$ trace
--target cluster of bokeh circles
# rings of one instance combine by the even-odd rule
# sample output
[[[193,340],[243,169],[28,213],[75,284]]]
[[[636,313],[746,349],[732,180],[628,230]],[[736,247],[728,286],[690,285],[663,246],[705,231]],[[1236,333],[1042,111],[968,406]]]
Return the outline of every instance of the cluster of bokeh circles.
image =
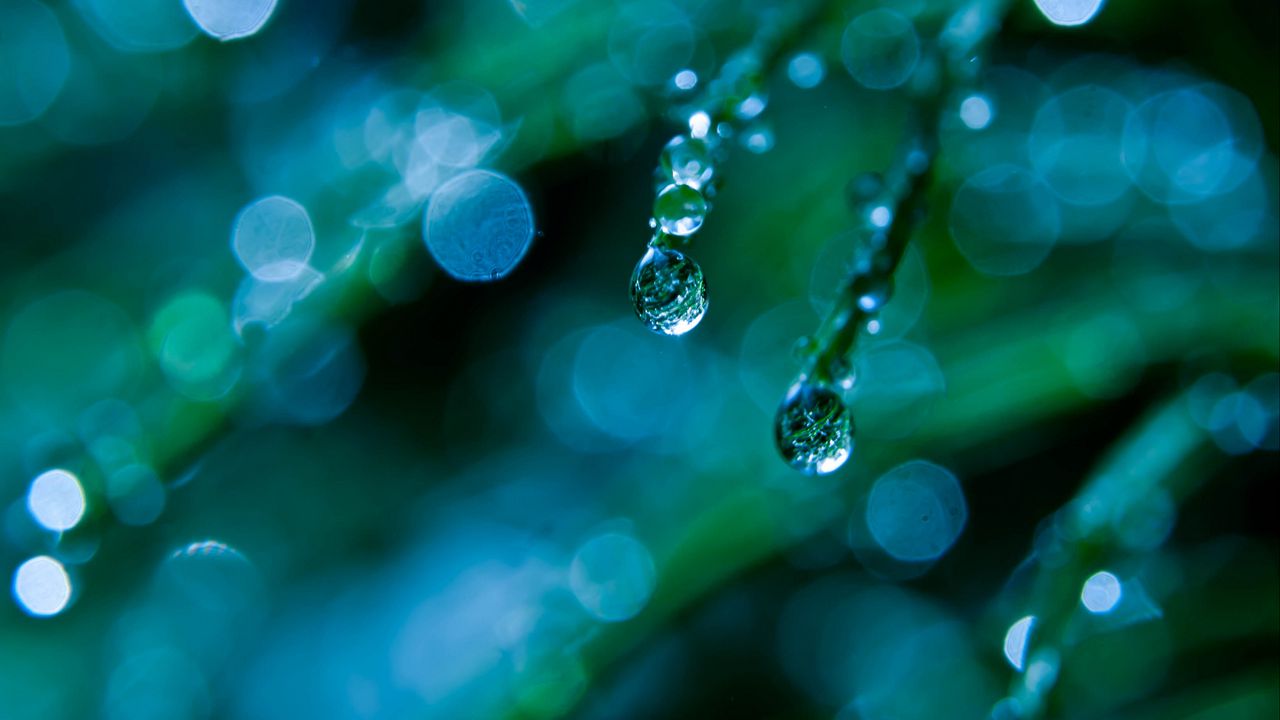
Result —
[[[449,276],[466,281],[495,281],[515,269],[535,237],[531,207],[521,187],[507,176],[479,166],[500,151],[509,134],[492,95],[476,85],[453,82],[418,91],[356,68],[321,78],[304,127],[288,119],[293,100],[280,100],[302,83],[318,58],[328,52],[350,8],[338,2],[315,14],[293,5],[282,20],[275,0],[189,0],[183,4],[134,0],[122,3],[87,2],[56,9],[36,0],[6,0],[0,4],[0,57],[14,72],[0,76],[0,129],[30,133],[36,153],[123,141],[140,128],[165,90],[159,58],[175,59],[173,73],[189,73],[192,66],[178,52],[202,34],[227,43],[214,49],[236,68],[228,88],[238,158],[252,194],[239,208],[223,207],[222,255],[198,258],[196,268],[235,262],[244,273],[231,294],[215,271],[177,269],[178,280],[147,284],[144,319],[98,291],[74,290],[36,293],[8,319],[0,360],[15,419],[8,429],[21,449],[16,461],[31,480],[23,511],[10,510],[7,530],[15,545],[37,552],[14,572],[13,596],[32,615],[58,615],[76,598],[75,567],[93,557],[106,523],[151,525],[188,476],[162,477],[182,448],[229,417],[248,428],[268,422],[312,427],[330,422],[351,406],[364,381],[364,360],[351,324],[333,318],[334,298],[362,283],[393,303],[415,297],[423,286],[414,255],[430,256]],[[298,151],[265,162],[269,148]],[[427,247],[412,242],[408,230],[419,231]]]

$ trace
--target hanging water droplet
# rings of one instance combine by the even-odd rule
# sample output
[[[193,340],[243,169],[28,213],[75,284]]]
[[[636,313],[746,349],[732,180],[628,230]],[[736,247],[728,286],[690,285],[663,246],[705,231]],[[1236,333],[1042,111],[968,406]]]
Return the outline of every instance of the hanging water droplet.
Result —
[[[703,317],[708,307],[708,299],[702,270],[694,260],[681,252],[667,248],[651,246],[635,268],[631,282],[631,294],[638,317],[654,332],[675,336],[682,335],[696,327]]]
[[[879,311],[891,297],[893,289],[892,277],[887,275],[873,274],[864,274],[856,277],[852,284],[852,291],[858,308],[867,313],[873,313]]]
[[[688,185],[672,184],[660,192],[654,203],[654,216],[664,232],[672,235],[685,236],[693,234],[702,226],[707,210],[706,200],[698,190]]]
[[[672,182],[699,190],[711,182],[715,173],[712,148],[705,141],[691,138],[681,135],[674,138],[666,145],[660,156],[661,174],[667,184]]]
[[[779,408],[775,420],[775,440],[782,458],[793,468],[808,474],[828,474],[840,468],[852,454],[854,429],[850,411],[839,395],[829,387],[802,380],[792,386]]]

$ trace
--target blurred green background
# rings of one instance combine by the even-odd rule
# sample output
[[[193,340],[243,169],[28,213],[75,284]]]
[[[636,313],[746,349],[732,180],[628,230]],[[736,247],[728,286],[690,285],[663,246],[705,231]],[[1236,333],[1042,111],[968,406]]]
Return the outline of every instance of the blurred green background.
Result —
[[[0,0],[0,554],[12,591],[0,611],[0,718],[116,718],[1267,718],[1280,712],[1280,583],[1276,524],[1280,327],[1278,7],[1257,1],[1012,2],[967,82],[941,82],[938,36],[984,0],[769,0],[372,2],[279,0]],[[773,412],[799,368],[794,350],[834,302],[866,222],[859,187],[899,159],[916,109],[941,107],[926,215],[897,271],[894,296],[851,358],[857,381],[845,392],[858,428],[853,458],[836,474],[811,478],[788,469],[773,446]],[[733,124],[710,213],[687,249],[705,271],[711,306],[698,328],[677,339],[652,334],[636,320],[626,287],[647,240],[658,157],[730,57],[771,37],[757,94],[765,111]],[[459,282],[423,238],[473,227],[512,260],[492,282]],[[479,166],[516,183],[514,206],[431,205],[437,189]],[[536,234],[517,254],[481,220],[528,202]],[[907,31],[891,37],[863,32],[888,13]],[[1098,13],[1076,27],[1051,21],[1091,4]],[[880,90],[867,73],[902,77]]]

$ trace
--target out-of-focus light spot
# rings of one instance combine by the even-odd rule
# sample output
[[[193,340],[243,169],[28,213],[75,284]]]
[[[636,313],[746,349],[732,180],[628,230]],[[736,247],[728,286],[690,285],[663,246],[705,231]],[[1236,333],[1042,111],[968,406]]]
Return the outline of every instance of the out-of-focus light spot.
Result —
[[[1261,434],[1260,447],[1271,451],[1280,450],[1280,374],[1272,372],[1261,375],[1248,384],[1246,391],[1255,399],[1265,415],[1265,426]]]
[[[165,490],[154,472],[148,466],[133,464],[122,468],[111,474],[107,482],[106,494],[108,503],[116,517],[125,525],[140,526],[149,524],[158,518],[164,508],[166,500]]]
[[[250,36],[258,32],[272,16],[277,4],[277,0],[182,0],[191,17],[203,32],[221,41],[226,41]]]
[[[40,474],[32,482],[27,495],[27,505],[33,517],[46,529],[56,532],[63,532],[76,526],[83,517],[86,507],[84,491],[78,479],[70,472],[60,469],[53,469]]]
[[[1007,631],[1004,642],[1004,655],[1014,669],[1019,671],[1023,669],[1029,636],[1036,620],[1035,616],[1026,616],[1012,624]]]
[[[967,520],[967,508],[962,491],[954,476],[946,469],[928,462],[917,460],[901,465],[883,475],[875,482],[867,502],[866,521],[873,538],[891,557],[908,562],[928,562],[940,557],[955,543]]]
[[[878,335],[882,329],[882,323],[877,319],[873,319],[868,322],[866,328],[869,335]]]
[[[65,609],[71,597],[71,581],[63,565],[53,558],[46,556],[38,556],[28,560],[18,567],[13,579],[13,593],[21,608],[30,615],[42,617],[56,615]]]
[[[1116,576],[1106,571],[1101,571],[1091,576],[1085,581],[1081,594],[1081,602],[1090,613],[1097,614],[1105,614],[1113,610],[1120,601],[1122,594],[1122,585]]]
[[[426,194],[435,185],[435,169],[426,165],[422,160],[429,158],[439,165],[454,168],[467,168],[477,165],[503,137],[499,128],[442,107],[422,110],[417,114],[414,124],[416,139],[409,155],[410,162],[403,163],[402,174],[407,184],[414,188],[417,194]],[[415,158],[412,150],[418,150],[419,156]]]
[[[803,89],[811,89],[818,86],[823,80],[825,76],[825,65],[819,56],[811,52],[805,52],[795,55],[788,64],[787,73],[792,83]]]
[[[1058,196],[1072,204],[1091,207],[1106,205],[1120,198],[1133,184],[1123,162],[1124,129],[1131,110],[1129,102],[1117,92],[1094,83],[1075,87],[1049,100],[1037,112],[1028,141],[1028,149],[1035,170]]]
[[[185,46],[196,34],[197,29],[179,3],[168,0],[79,0],[76,4],[95,31],[112,46],[124,52],[161,52]]]
[[[70,55],[64,33],[55,13],[37,0],[4,0],[0,5],[0,66],[6,69],[0,73],[0,126],[20,125],[40,117],[59,94],[70,72]]]
[[[466,281],[492,281],[506,276],[519,264],[533,240],[534,228],[530,204],[519,186],[507,176],[485,170],[473,170],[457,176],[439,188],[432,197],[424,218],[423,234],[428,251],[443,270],[456,279]]]
[[[879,228],[887,228],[892,221],[893,213],[889,207],[881,205],[873,208],[869,214],[869,219],[872,225]]]
[[[1037,111],[1051,96],[1047,84],[1038,77],[1021,68],[1006,66],[996,66],[982,71],[977,88],[971,95],[963,96],[958,112],[944,114],[939,118],[938,137],[941,153],[957,177],[967,177],[990,167],[1005,164],[1023,167],[1029,166],[1028,137]],[[964,101],[977,97],[987,103],[988,117],[979,133],[966,121]],[[968,106],[978,116],[981,107],[976,101]]]
[[[686,69],[677,73],[672,80],[674,84],[678,89],[687,91],[692,89],[697,85],[698,79],[696,72]]]
[[[680,70],[689,66],[697,45],[697,35],[685,12],[674,5],[664,2],[632,2],[621,6],[608,37],[608,54],[613,65],[630,83],[640,86],[658,86],[668,81]]]
[[[747,129],[741,137],[741,142],[746,149],[756,154],[762,154],[767,152],[773,148],[775,143],[775,137],[771,128],[766,125],[757,125]]]
[[[740,380],[747,393],[762,411],[771,413],[777,410],[779,387],[786,387],[796,375],[797,364],[791,346],[795,339],[795,328],[816,324],[817,316],[801,301],[792,301],[775,307],[759,315],[746,329],[742,336],[737,365]]]
[[[594,329],[582,340],[573,363],[573,392],[587,418],[600,430],[616,438],[633,441],[681,432],[685,425],[681,420],[690,407],[689,398],[695,387],[688,361],[683,351],[671,351],[661,338],[628,325],[608,325]],[[618,377],[627,377],[627,383],[617,383]]]
[[[963,100],[960,107],[960,116],[963,123],[970,129],[979,130],[986,128],[991,122],[993,114],[990,102],[984,95],[972,95]]]
[[[633,537],[611,531],[590,539],[577,550],[570,566],[569,577],[570,587],[578,601],[593,617],[605,622],[617,622],[630,619],[640,612],[647,603],[654,589],[656,574],[652,558],[646,547]]]
[[[1168,212],[1178,230],[1193,246],[1208,252],[1230,251],[1260,242],[1268,227],[1274,228],[1275,218],[1272,200],[1274,193],[1260,173],[1251,172],[1241,184],[1230,191],[1195,202],[1169,206]]]
[[[324,275],[309,266],[304,266],[299,274],[287,280],[276,282],[266,282],[249,275],[242,281],[233,300],[232,309],[232,323],[237,334],[243,335],[245,328],[251,324],[259,324],[268,329],[277,325],[289,316],[295,304],[306,298],[324,279]]]
[[[1258,448],[1265,441],[1268,430],[1269,420],[1266,409],[1255,395],[1244,391],[1236,391],[1225,395],[1215,403],[1208,417],[1207,427],[1218,447],[1228,454],[1237,455],[1248,453]]]
[[[954,195],[949,217],[950,230],[957,248],[976,270],[988,275],[1009,276],[1026,273],[1043,263],[1061,234],[1061,218],[1058,204],[1046,184],[1023,169],[1008,164],[984,170],[965,181]]]
[[[1034,695],[1040,695],[1049,691],[1056,682],[1061,660],[1058,653],[1051,648],[1044,648],[1034,654],[1027,666],[1024,678],[1024,687]]]
[[[861,437],[880,439],[897,439],[906,437],[915,431],[929,415],[945,387],[945,381],[936,359],[928,349],[912,343],[898,340],[873,344],[855,353],[854,362],[858,380],[848,399],[852,410],[859,423],[858,431]],[[868,333],[879,334],[886,331],[882,321],[876,328],[868,327]]]
[[[227,311],[218,300],[207,294],[199,292],[188,292],[175,297],[157,313],[148,332],[148,340],[166,379],[176,391],[194,400],[211,401],[225,396],[241,377],[240,345],[235,338]]]
[[[510,5],[514,11],[532,27],[539,27],[579,2],[581,0],[509,0]]]
[[[882,8],[863,13],[848,24],[842,36],[841,55],[845,67],[855,80],[867,88],[878,90],[888,90],[902,85],[910,78],[918,63],[920,55],[920,42],[912,21],[896,11]]]
[[[735,113],[739,119],[748,120],[755,118],[764,110],[767,104],[764,96],[757,94],[751,94],[740,102],[736,108]]]
[[[591,142],[610,139],[620,136],[644,120],[646,113],[642,100],[631,85],[608,63],[599,63],[583,68],[569,78],[564,87],[563,102],[570,128],[575,137],[585,142]]]
[[[265,400],[270,404],[275,417],[302,425],[319,425],[330,421],[342,414],[355,400],[365,378],[365,362],[353,332],[345,326],[321,324],[311,319],[301,317],[281,326],[268,335],[261,354],[260,381],[266,385]]]
[[[310,260],[315,247],[315,233],[307,210],[294,200],[276,195],[256,200],[241,210],[234,222],[231,245],[237,259],[248,272],[258,279],[271,282],[287,280],[298,275]]]
[[[690,133],[692,137],[701,139],[706,137],[710,129],[711,123],[710,116],[704,111],[697,111],[690,116],[689,121]]]
[[[1037,6],[1044,16],[1053,23],[1060,26],[1077,26],[1085,24],[1094,18],[1104,4],[1105,0],[1035,0]]]

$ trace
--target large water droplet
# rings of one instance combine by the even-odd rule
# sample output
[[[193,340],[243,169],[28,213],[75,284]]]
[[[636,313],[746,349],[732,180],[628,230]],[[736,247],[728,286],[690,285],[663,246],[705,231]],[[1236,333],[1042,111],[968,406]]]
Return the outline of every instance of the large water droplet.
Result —
[[[706,312],[708,301],[702,270],[693,259],[678,251],[666,248],[650,247],[634,270],[631,283],[631,294],[638,317],[653,331],[672,336],[682,335],[697,326]]]
[[[775,422],[775,440],[782,458],[793,468],[808,474],[828,474],[840,468],[852,454],[854,429],[850,411],[839,395],[829,387],[802,381],[792,386],[778,410]]]
[[[674,138],[665,146],[660,157],[662,175],[666,181],[689,186],[699,191],[713,181],[715,172],[712,149],[705,140],[693,139],[681,135]]]
[[[706,201],[699,191],[688,185],[671,184],[660,192],[654,203],[654,217],[664,232],[678,236],[688,236],[697,231],[702,225],[708,208]]]

